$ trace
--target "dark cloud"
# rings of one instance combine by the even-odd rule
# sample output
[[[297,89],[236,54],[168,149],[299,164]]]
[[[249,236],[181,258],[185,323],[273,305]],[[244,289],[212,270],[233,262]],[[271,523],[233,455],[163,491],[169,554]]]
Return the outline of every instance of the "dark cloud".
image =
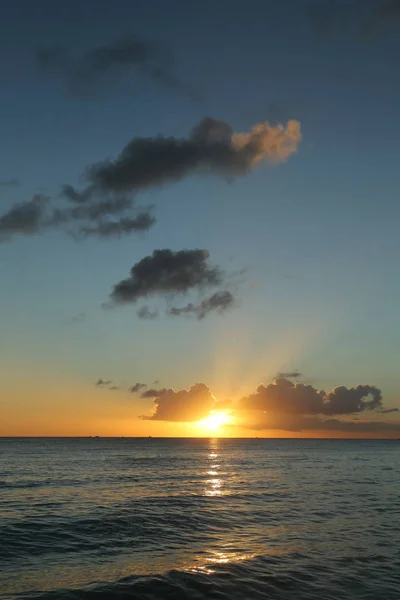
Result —
[[[396,412],[400,412],[399,409],[400,408],[393,408],[389,409],[384,409],[380,411],[382,415],[383,414],[387,414]]]
[[[115,391],[120,389],[120,387],[118,386],[113,385],[115,386],[111,386],[108,388],[112,391]]]
[[[215,400],[207,386],[201,383],[197,383],[188,390],[175,391],[171,389],[167,390],[160,390],[157,396],[142,395],[142,397],[154,397],[155,411],[152,416],[142,416],[141,418],[147,420],[155,420],[181,422],[191,422],[203,419],[208,416],[209,412],[214,408]]]
[[[64,83],[69,91],[80,96],[90,95],[109,91],[117,81],[132,74],[145,76],[167,87],[185,94],[191,94],[191,90],[185,85],[173,74],[172,61],[165,49],[153,42],[142,39],[135,35],[129,34],[118,38],[108,44],[100,45],[90,49],[78,56],[73,56],[61,45],[46,46],[38,47],[35,54],[36,62],[43,73],[49,76],[57,78]]]
[[[105,238],[106,237],[118,237],[123,235],[127,235],[133,232],[137,232],[146,231],[155,224],[156,220],[150,213],[144,212],[133,218],[126,217],[122,218],[117,221],[101,221],[91,227],[81,227],[80,234],[85,237],[90,235],[94,235]]]
[[[151,208],[139,211],[135,206],[132,198],[125,196],[112,195],[96,190],[92,187],[88,187],[82,192],[78,192],[71,186],[64,186],[61,195],[57,198],[52,200],[47,196],[36,194],[31,200],[12,206],[5,214],[0,217],[0,240],[10,239],[16,235],[37,235],[49,229],[64,229],[76,239],[80,239],[94,235],[103,238],[147,231],[155,223],[155,219],[151,214]]]
[[[153,251],[152,255],[145,257],[132,267],[130,277],[121,281],[114,286],[110,295],[111,305],[117,305],[130,304],[149,297],[162,297],[167,298],[172,295],[184,295],[193,290],[201,294],[204,290],[221,284],[224,280],[224,274],[218,267],[214,267],[209,264],[209,251],[200,249],[175,251],[167,249]],[[195,313],[200,319],[212,310],[222,311],[233,303],[233,296],[228,292],[219,292],[195,305],[190,304],[180,308],[170,309],[169,314],[182,314]],[[141,318],[153,318],[157,315],[146,306],[140,308],[138,313]]]
[[[164,394],[170,390],[166,389],[167,388],[157,389],[152,388],[147,390],[141,394],[141,398],[153,398],[162,396]]]
[[[201,320],[211,311],[223,312],[232,306],[234,302],[234,296],[228,291],[219,291],[197,304],[190,303],[181,308],[173,307],[168,310],[168,313],[173,316],[189,315],[192,314]]]
[[[276,379],[293,379],[302,377],[302,373],[300,371],[296,370],[292,371],[286,372],[281,372],[277,374]]]
[[[373,13],[360,28],[360,33],[361,39],[368,39],[372,36],[377,34],[387,25],[392,25],[400,22],[400,0],[383,0],[379,5],[375,7]]]
[[[374,421],[351,420],[331,419],[325,419],[321,417],[283,414],[257,414],[256,418],[253,413],[249,413],[243,416],[243,426],[249,429],[258,431],[269,430],[276,430],[289,431],[293,433],[300,432],[329,432],[341,434],[367,435],[380,435],[385,436],[389,435],[400,436],[400,423],[393,423]]]
[[[316,389],[312,386],[300,383],[296,384],[285,378],[280,378],[268,386],[260,385],[257,389],[256,393],[242,399],[239,405],[240,409],[296,415],[343,415],[382,409],[382,397],[381,392],[378,388],[368,385],[360,385],[350,388],[340,386],[328,393]]]
[[[0,241],[6,240],[17,234],[26,235],[34,235],[39,233],[46,227],[45,220],[46,211],[49,200],[49,197],[39,194],[35,194],[31,200],[26,202],[15,204],[10,210],[0,217]]]
[[[159,314],[157,310],[151,311],[149,307],[148,306],[144,306],[137,310],[137,315],[140,319],[147,320],[153,320],[157,318],[158,318]]]
[[[207,117],[195,126],[187,138],[162,137],[134,138],[127,144],[116,160],[92,165],[87,172],[87,176],[92,185],[100,189],[115,192],[132,192],[180,180],[187,176],[198,173],[212,173],[226,178],[249,173],[253,167],[263,160],[275,163],[284,161],[296,151],[301,138],[299,122],[291,120],[284,126],[280,125],[272,126],[267,123],[256,124],[248,133],[234,133],[230,125],[218,119]]]
[[[110,380],[104,380],[100,378],[99,378],[95,385],[97,386],[95,387],[101,387],[108,386],[112,384],[112,381]]]
[[[330,33],[349,33],[354,36],[360,41],[366,41],[376,36],[388,26],[393,26],[400,23],[400,0],[357,0],[352,2],[340,0],[334,2],[330,1],[318,2],[308,5],[307,16],[313,30],[317,35],[324,36]]]
[[[21,185],[21,181],[16,178],[10,178],[12,179],[0,180],[0,187],[18,187]]]
[[[142,390],[142,389],[147,387],[147,384],[146,384],[138,382],[131,386],[129,390],[132,393],[137,393]]]

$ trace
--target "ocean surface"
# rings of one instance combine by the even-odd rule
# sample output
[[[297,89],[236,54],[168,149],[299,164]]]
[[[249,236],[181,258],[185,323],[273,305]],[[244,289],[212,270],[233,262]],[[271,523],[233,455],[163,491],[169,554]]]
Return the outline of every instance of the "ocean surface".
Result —
[[[400,441],[174,439],[0,439],[0,599],[25,598],[35,600],[215,599],[400,600]]]

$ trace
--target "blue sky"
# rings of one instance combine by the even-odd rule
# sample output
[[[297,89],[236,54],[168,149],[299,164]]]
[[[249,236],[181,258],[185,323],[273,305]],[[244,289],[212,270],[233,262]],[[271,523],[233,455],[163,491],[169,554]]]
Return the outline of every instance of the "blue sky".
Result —
[[[320,36],[313,33],[301,0],[187,3],[181,0],[137,2],[32,2],[17,0],[5,7],[0,26],[0,155],[0,181],[18,178],[21,186],[0,186],[1,213],[41,191],[54,197],[64,182],[79,186],[85,166],[107,158],[115,158],[132,136],[185,136],[206,114],[229,122],[236,132],[248,131],[255,122],[295,119],[301,122],[302,140],[295,155],[275,167],[261,165],[250,174],[228,182],[213,176],[195,176],[138,194],[140,205],[153,204],[157,223],[146,233],[115,239],[89,239],[78,242],[56,230],[37,236],[16,236],[0,246],[2,368],[7,372],[14,365],[37,365],[44,378],[53,369],[67,379],[91,383],[101,376],[123,384],[160,379],[163,385],[179,388],[203,380],[220,396],[235,394],[245,374],[248,391],[278,371],[297,368],[319,388],[370,383],[382,389],[387,406],[396,406],[400,383],[397,356],[399,346],[398,309],[400,296],[399,257],[398,151],[400,90],[398,63],[400,39],[391,30],[376,33],[368,43],[359,43],[351,27]],[[189,319],[138,320],[134,306],[101,309],[114,283],[128,276],[131,266],[156,248],[209,248],[212,262],[228,270],[248,269],[238,288],[236,306],[222,316],[212,314],[200,322]],[[33,52],[38,45],[62,44],[74,55],[130,32],[161,44],[174,57],[173,71],[182,83],[196,90],[196,99],[134,73],[122,83],[114,82],[92,97],[73,96],[61,83],[38,72]],[[83,323],[72,323],[74,315],[86,314]]]

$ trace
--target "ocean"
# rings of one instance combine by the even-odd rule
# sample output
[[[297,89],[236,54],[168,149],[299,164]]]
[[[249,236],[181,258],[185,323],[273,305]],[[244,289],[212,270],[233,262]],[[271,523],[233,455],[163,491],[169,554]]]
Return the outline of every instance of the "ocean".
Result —
[[[23,439],[0,439],[0,599],[63,600],[191,599],[400,600],[400,441],[233,439]]]

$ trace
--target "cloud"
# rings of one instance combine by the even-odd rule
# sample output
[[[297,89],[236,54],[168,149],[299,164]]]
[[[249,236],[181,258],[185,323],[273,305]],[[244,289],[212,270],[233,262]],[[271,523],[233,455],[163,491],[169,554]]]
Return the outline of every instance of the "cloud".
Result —
[[[132,393],[137,393],[144,388],[148,387],[147,386],[147,384],[146,384],[138,382],[131,386],[129,390]]]
[[[183,295],[194,290],[200,294],[206,289],[220,285],[224,280],[224,274],[218,267],[214,267],[209,264],[209,251],[201,249],[173,251],[169,249],[162,250],[154,250],[152,254],[142,259],[131,268],[130,277],[121,281],[114,285],[110,297],[111,305],[135,304],[140,300],[150,297],[165,297]],[[217,292],[197,305],[189,304],[182,308],[176,307],[168,312],[173,315],[195,313],[200,319],[213,310],[221,312],[233,303],[233,296],[228,292]],[[140,318],[154,318],[158,315],[157,311],[152,312],[146,305],[137,311]]]
[[[82,312],[74,316],[71,319],[73,323],[81,323],[85,321],[86,319],[86,314]]]
[[[400,19],[400,0],[383,0],[378,7],[376,7],[372,15],[360,29],[361,39],[367,39],[373,35],[378,34],[382,29],[384,27],[389,24],[391,25]]]
[[[115,221],[101,221],[96,224],[97,225],[82,227],[79,233],[84,237],[91,235],[96,235],[100,237],[117,237],[135,232],[146,231],[155,224],[156,220],[151,214],[144,212],[133,218],[125,217]]]
[[[185,306],[180,308],[176,307],[173,307],[168,310],[168,314],[175,316],[188,315],[193,314],[200,320],[204,318],[210,311],[216,311],[220,313],[225,311],[233,305],[234,301],[233,295],[228,291],[218,291],[208,298],[202,301],[197,305],[190,303]]]
[[[348,30],[360,41],[366,41],[376,36],[388,25],[394,25],[400,22],[400,0],[373,0],[369,3],[364,0],[359,0],[355,2],[336,2],[314,3],[309,5],[307,11],[307,16],[313,30],[317,35],[324,36],[331,32],[334,33],[340,33]]]
[[[10,178],[12,179],[0,180],[0,187],[18,187],[21,185],[21,181],[16,178]]]
[[[310,431],[321,431],[354,434],[400,435],[400,422],[370,421],[365,418],[366,411],[375,411],[375,414],[398,411],[398,409],[382,409],[381,391],[374,386],[360,385],[351,388],[337,387],[329,393],[316,390],[309,385],[297,384],[281,379],[266,387],[259,386],[257,393],[235,403],[231,399],[217,400],[205,383],[197,383],[187,389],[177,391],[165,388],[143,390],[140,398],[153,400],[155,409],[152,415],[139,417],[146,420],[185,422],[199,421],[209,416],[212,412],[229,411],[236,426],[259,431],[266,430],[281,430],[293,432]],[[145,384],[136,384],[131,389],[139,393]],[[347,405],[342,404],[346,389],[348,400]]]
[[[86,175],[91,184],[100,189],[113,192],[134,192],[176,181],[193,174],[213,174],[226,178],[247,174],[262,161],[273,163],[283,162],[296,152],[301,139],[300,122],[292,120],[288,121],[286,126],[280,125],[271,126],[268,122],[257,124],[247,133],[234,133],[230,125],[223,121],[207,116],[195,126],[187,138],[164,137],[134,138],[127,144],[116,160],[95,164],[88,168]]]
[[[95,385],[97,386],[95,387],[101,387],[108,386],[112,384],[112,381],[110,380],[104,380],[100,378],[99,378]]]
[[[109,194],[96,190],[91,185],[82,192],[78,192],[71,186],[64,186],[59,197],[54,199],[37,193],[31,200],[16,204],[0,217],[0,241],[10,240],[14,235],[37,235],[51,229],[63,229],[77,239],[85,238],[89,236],[106,237],[119,236],[146,231],[154,225],[155,221],[150,208],[138,212],[132,199],[126,196]]]
[[[137,310],[137,315],[140,319],[147,320],[153,320],[157,318],[158,318],[159,314],[158,310],[151,311],[149,307],[147,306],[143,306]]]
[[[288,431],[293,433],[300,432],[335,432],[349,435],[354,434],[389,435],[400,436],[400,422],[396,423],[381,422],[377,421],[345,420],[334,418],[329,419],[313,416],[305,416],[263,413],[259,414],[255,417],[253,412],[242,416],[243,421],[242,426],[248,429],[259,431],[268,430],[275,430]]]
[[[302,374],[300,371],[296,370],[295,371],[283,372],[278,373],[276,377],[276,379],[291,379],[298,378],[302,376]]]
[[[158,397],[169,391],[169,390],[165,389],[167,388],[157,389],[152,388],[147,390],[141,394],[141,398],[153,398]]]
[[[202,383],[197,383],[188,390],[181,390],[176,392],[172,389],[166,390],[160,390],[158,395],[154,397],[155,411],[152,416],[142,416],[141,418],[147,420],[155,420],[181,422],[191,422],[200,420],[206,417],[213,408],[215,404],[215,400],[207,386]],[[141,397],[150,397],[149,395],[145,396]]]
[[[121,36],[107,44],[97,46],[87,50],[80,55],[74,56],[70,54],[66,48],[61,45],[41,46],[36,49],[35,57],[37,65],[45,75],[61,80],[70,92],[79,96],[91,95],[109,91],[116,82],[133,73],[147,77],[167,87],[189,95],[191,90],[180,81],[173,73],[171,65],[172,61],[165,49],[151,41],[142,39],[134,34]]]
[[[378,411],[382,414],[387,414],[396,412],[400,412],[399,409],[400,408],[393,408],[389,409],[384,409],[380,411]]]
[[[240,400],[239,408],[243,410],[259,411],[295,415],[344,415],[382,409],[382,398],[381,391],[374,386],[366,385],[360,385],[350,388],[340,386],[328,393],[324,391],[315,389],[313,386],[300,383],[295,384],[287,378],[280,378],[268,386],[260,385],[255,393]]]
[[[35,194],[31,200],[26,202],[15,204],[10,210],[0,217],[0,241],[6,240],[17,234],[26,235],[33,235],[39,233],[46,227],[45,220],[46,208],[49,201],[49,197],[39,194]]]

